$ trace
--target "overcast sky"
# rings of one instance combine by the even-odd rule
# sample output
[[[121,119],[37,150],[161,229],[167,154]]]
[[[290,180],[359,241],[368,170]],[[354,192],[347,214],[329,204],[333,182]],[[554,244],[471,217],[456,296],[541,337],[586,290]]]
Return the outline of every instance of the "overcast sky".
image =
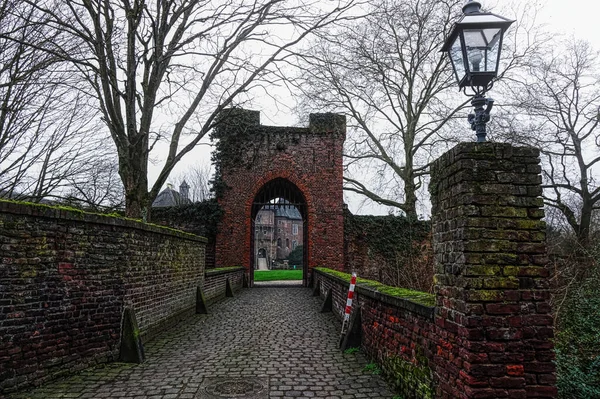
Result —
[[[544,4],[538,16],[538,23],[546,25],[548,31],[570,35],[576,38],[588,40],[596,49],[600,49],[600,30],[599,26],[600,14],[600,2],[590,0],[568,1],[562,0],[518,0],[525,4]],[[268,125],[290,125],[298,123],[297,119],[292,113],[291,109],[283,107],[276,107],[272,101],[259,101],[254,109],[261,111],[261,123]],[[210,163],[210,148],[205,145],[187,155],[171,174],[170,181],[176,181],[177,176],[186,170],[191,165],[198,162]],[[389,208],[373,204],[369,204],[359,207],[361,201],[356,197],[345,196],[352,212],[372,214],[387,214]],[[150,181],[152,182],[158,172],[158,168],[150,165]],[[490,0],[488,6],[492,3],[501,4],[503,0]],[[293,101],[283,98],[281,100],[291,106]],[[486,0],[479,0],[485,8]]]
[[[574,35],[575,37],[588,40],[593,44],[596,49],[600,48],[600,30],[598,26],[600,11],[600,5],[597,1],[587,0],[573,1],[547,0],[546,5],[541,11],[540,20],[541,23],[547,23],[552,30]]]

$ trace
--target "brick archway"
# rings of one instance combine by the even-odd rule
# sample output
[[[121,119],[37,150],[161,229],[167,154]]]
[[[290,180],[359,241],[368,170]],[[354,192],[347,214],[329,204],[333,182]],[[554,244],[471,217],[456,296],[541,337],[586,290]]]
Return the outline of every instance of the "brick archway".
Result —
[[[264,126],[260,124],[260,112],[235,109],[227,112],[221,121],[216,135],[221,142],[226,141],[228,145],[219,147],[221,159],[217,160],[224,189],[218,197],[223,213],[216,241],[216,267],[241,266],[246,267],[249,278],[252,265],[252,230],[253,204],[261,189],[268,183],[277,179],[285,179],[295,186],[302,194],[306,203],[305,228],[307,232],[305,242],[306,248],[307,279],[314,266],[324,266],[336,269],[343,269],[343,177],[342,152],[346,131],[345,116],[333,114],[311,114],[309,128]]]
[[[289,180],[281,177],[268,181],[258,191],[252,203],[250,216],[251,224],[250,235],[251,233],[251,243],[250,247],[251,251],[249,274],[249,282],[251,287],[253,284],[253,270],[256,270],[256,240],[260,238],[260,231],[261,224],[254,224],[253,222],[261,210],[266,210],[266,212],[273,215],[282,213],[289,214],[293,207],[300,214],[301,220],[301,241],[303,244],[303,277],[302,279],[305,285],[308,280],[308,252],[309,248],[308,241],[308,208],[305,196],[299,188]],[[283,248],[286,252],[291,249],[289,245],[281,246],[277,243],[277,248],[273,247],[274,252],[280,252]],[[277,229],[282,227],[273,220],[273,230]],[[273,231],[273,238],[278,235]],[[294,224],[299,224],[297,220]]]

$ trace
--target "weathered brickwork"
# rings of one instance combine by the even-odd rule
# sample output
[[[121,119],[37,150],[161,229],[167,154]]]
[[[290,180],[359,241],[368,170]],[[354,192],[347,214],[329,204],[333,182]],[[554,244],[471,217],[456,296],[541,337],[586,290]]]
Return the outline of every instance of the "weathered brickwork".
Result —
[[[556,397],[554,356],[552,351],[553,323],[549,301],[549,274],[545,241],[545,224],[543,218],[539,150],[494,143],[462,143],[433,163],[430,190],[432,195],[433,237],[436,268],[436,284],[437,304],[435,318],[439,342],[434,360],[438,398],[495,398]]]
[[[431,398],[433,393],[433,374],[431,369],[435,348],[435,339],[434,308],[407,300],[381,294],[365,286],[357,285],[352,306],[355,313],[360,306],[361,316],[361,348],[371,358],[378,362],[387,376],[392,376],[391,381],[397,391],[407,398]],[[338,319],[343,320],[349,283],[341,279],[317,270],[315,274],[315,283],[320,281],[320,296],[324,297],[332,288],[332,310]]]
[[[207,303],[213,303],[226,296],[226,280],[229,279],[231,287],[234,292],[239,290],[243,287],[244,273],[245,269],[240,267],[232,270],[228,268],[224,270],[207,270],[205,274],[204,286],[204,295]]]
[[[153,223],[201,236],[207,239],[205,247],[205,269],[211,269],[215,268],[215,247],[217,222],[220,216],[218,205],[215,200],[211,198],[199,202],[171,207],[152,208],[152,223]]]
[[[538,150],[495,143],[463,143],[451,150],[433,164],[431,186],[433,208],[432,229],[436,270],[435,281],[436,307],[430,308],[407,301],[400,302],[357,285],[353,307],[361,306],[362,347],[370,356],[378,361],[401,393],[406,397],[455,399],[490,398],[555,398],[557,394],[552,340],[553,336],[551,309],[549,302],[549,276],[541,195],[541,181]],[[316,275],[322,297],[333,287],[333,311],[341,319],[345,304],[348,282],[318,271]]]
[[[308,267],[325,266],[340,270],[343,266],[343,238],[342,149],[346,131],[345,117],[332,114],[311,114],[309,128],[276,127],[259,125],[259,112],[236,110],[236,122],[220,128],[219,136],[228,138],[229,146],[220,152],[222,181],[226,187],[218,200],[224,212],[217,237],[216,267],[242,266],[249,270],[251,263],[251,209],[257,194],[264,185],[278,178],[286,179],[301,191],[307,206],[307,245]],[[238,117],[245,114],[245,118]]]
[[[51,378],[70,373],[96,363],[116,360],[119,350],[121,319],[124,307],[131,307],[136,315],[142,338],[148,339],[164,326],[195,307],[197,285],[202,285],[204,276],[204,238],[127,220],[52,208],[0,201],[0,391],[10,391],[28,385],[41,383]]]

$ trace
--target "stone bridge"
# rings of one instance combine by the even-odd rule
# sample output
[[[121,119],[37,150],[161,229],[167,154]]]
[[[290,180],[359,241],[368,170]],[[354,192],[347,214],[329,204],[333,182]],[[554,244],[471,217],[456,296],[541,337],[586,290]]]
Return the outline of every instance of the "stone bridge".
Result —
[[[0,387],[2,394],[23,397],[256,398],[265,397],[392,398],[394,392],[408,398],[556,398],[552,323],[541,192],[538,150],[493,143],[464,143],[445,154],[432,166],[432,227],[436,269],[434,296],[363,281],[358,284],[347,339],[360,348],[360,353],[344,353],[337,347],[349,276],[339,272],[341,262],[310,264],[305,276],[306,288],[243,288],[248,265],[205,271],[203,237],[126,220],[41,206],[0,202]],[[137,364],[113,363],[120,360],[144,361]]]

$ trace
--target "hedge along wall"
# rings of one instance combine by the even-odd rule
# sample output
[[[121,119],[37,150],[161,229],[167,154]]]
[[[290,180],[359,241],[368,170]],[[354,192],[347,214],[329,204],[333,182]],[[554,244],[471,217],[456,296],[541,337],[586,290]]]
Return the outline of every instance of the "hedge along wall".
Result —
[[[434,295],[425,293],[390,287],[359,278],[356,287],[352,306],[355,313],[360,306],[361,318],[361,346],[367,355],[378,362],[398,392],[408,398],[434,398],[433,372],[431,366],[435,352]],[[339,319],[343,319],[349,285],[350,275],[323,268],[317,268],[314,282],[320,286],[320,297],[325,297],[330,289],[332,293],[332,306],[335,316]]]
[[[119,354],[121,321],[124,307],[131,307],[136,315],[142,338],[147,340],[164,325],[194,309],[196,298],[196,287],[202,285],[204,276],[204,238],[134,221],[43,206],[0,201],[0,392],[7,392],[79,370],[96,363],[116,360]]]
[[[229,267],[225,268],[207,270],[205,274],[204,289],[204,295],[207,303],[213,303],[225,297],[226,291],[226,281],[229,279],[231,287],[234,292],[239,290],[243,287],[245,267]]]
[[[354,215],[345,208],[344,215],[344,271],[349,273],[356,272],[360,277],[376,280],[385,284],[423,291],[431,292],[433,287],[433,253],[431,243],[431,223],[424,221],[410,221],[402,216],[386,215],[388,216]]]

